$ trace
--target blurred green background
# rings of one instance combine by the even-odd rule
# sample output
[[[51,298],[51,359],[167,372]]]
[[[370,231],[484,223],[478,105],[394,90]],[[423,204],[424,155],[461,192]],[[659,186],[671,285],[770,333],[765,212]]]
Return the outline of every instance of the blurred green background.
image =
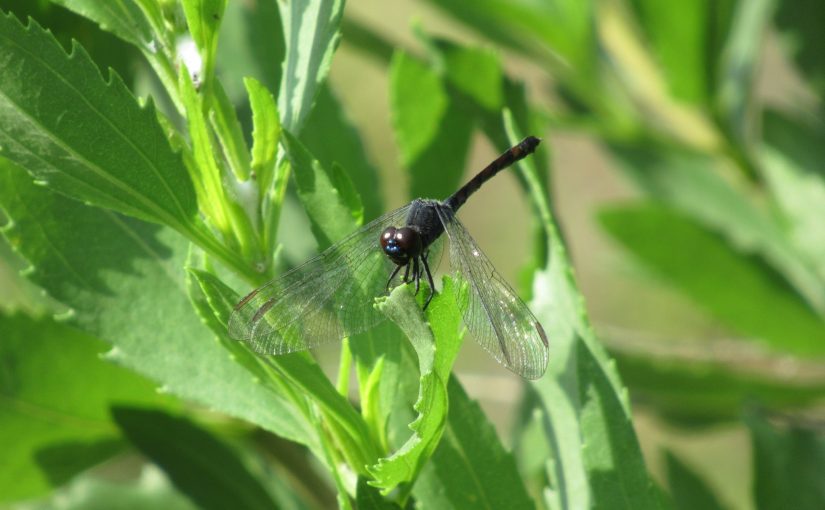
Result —
[[[654,268],[635,257],[602,227],[597,217],[601,211],[650,197],[622,169],[598,127],[561,118],[542,134],[552,146],[552,197],[598,337],[615,353],[634,402],[634,422],[648,465],[659,481],[666,485],[669,458],[662,452],[672,450],[711,487],[726,508],[766,507],[753,501],[753,450],[747,426],[739,420],[715,420],[719,415],[736,416],[768,395],[800,412],[786,417],[791,423],[812,421],[819,435],[823,432],[825,375],[825,323],[820,322],[806,339],[821,353],[809,359],[763,348],[758,339],[732,327]],[[804,17],[825,16],[825,6],[810,2],[764,3],[764,25],[752,28],[753,66],[737,93],[749,97],[748,130],[763,131],[762,111],[780,110],[810,126],[813,146],[801,150],[819,151],[822,141],[822,88],[813,86],[822,71],[799,55],[823,49],[823,34],[805,30]],[[472,6],[461,2],[383,2],[376,0],[350,3],[346,15],[393,43],[425,52],[412,27],[422,26],[429,35],[500,50],[508,75],[527,82],[532,100],[562,118],[569,105],[557,90],[565,84],[549,67],[523,54],[491,43],[484,32],[445,14],[438,4]],[[673,52],[666,56],[688,76],[695,65],[711,74],[722,57],[722,40],[714,41],[708,25],[725,9],[730,9],[732,25],[748,15],[741,2],[684,2],[680,5],[639,1],[623,6],[650,17],[619,9],[629,23],[658,79],[680,80],[686,76],[668,76],[656,52]],[[389,108],[387,68],[358,47],[347,43],[346,32],[330,77],[336,91],[363,135],[370,156],[380,170],[382,187],[392,206],[403,204],[406,174],[399,167]],[[515,281],[529,251],[529,211],[514,179],[503,178],[483,189],[462,209],[462,221],[508,280]],[[467,343],[458,361],[459,377],[504,431],[511,422],[517,382],[506,376],[496,377],[495,363],[474,344]],[[684,278],[697,278],[706,271],[744,303],[743,315],[773,314],[749,288],[736,289],[737,280],[726,282],[715,266],[716,258],[702,256],[702,246],[696,246],[697,256]],[[677,96],[680,82],[670,82],[669,101],[692,107],[722,134],[728,129],[718,117],[712,97],[693,105]],[[498,150],[479,135],[474,138],[465,177],[483,166]],[[663,233],[649,228],[640,234],[666,252],[686,249]],[[761,207],[771,210],[770,190],[757,178],[748,192]],[[825,159],[810,159],[811,167],[802,169],[822,190]],[[793,329],[793,319],[777,314],[769,319],[780,329]],[[658,48],[644,39],[669,19],[677,26],[660,27]],[[707,76],[707,96],[719,93],[720,86]],[[718,150],[698,150],[699,154],[726,159]],[[820,237],[825,231],[821,216],[816,230]],[[632,51],[618,44],[607,51]],[[825,196],[820,196],[819,211],[825,209]],[[774,15],[783,22],[779,29],[772,19]],[[822,279],[810,283],[823,290]],[[679,409],[688,401],[693,409]],[[691,57],[709,59],[691,63]]]
[[[822,435],[825,422],[825,141],[822,98],[825,91],[825,6],[822,1],[704,0],[670,3],[647,0],[577,2],[503,1],[397,1],[361,0],[347,3],[342,42],[329,73],[331,88],[362,137],[369,160],[378,169],[387,211],[406,202],[407,177],[393,135],[389,49],[401,47],[411,54],[427,55],[427,40],[438,38],[489,49],[500,56],[506,75],[526,83],[530,103],[544,120],[544,150],[550,151],[553,201],[597,335],[611,349],[634,403],[634,424],[652,473],[665,487],[683,463],[711,489],[725,509],[774,508],[754,496],[755,445],[784,444],[754,423],[770,422],[782,434],[813,434],[814,466],[825,466]],[[513,176],[501,176],[480,191],[462,210],[461,219],[507,281],[517,282],[531,255],[531,222],[527,203]],[[42,2],[3,1],[0,6],[22,18],[28,12],[64,41],[78,38],[102,67],[113,66],[144,94],[152,85],[134,52],[88,23]],[[474,343],[466,343],[456,369],[472,397],[479,399],[505,439],[518,411],[514,398],[521,382],[503,371]],[[23,266],[4,242],[0,248],[0,302],[6,310],[40,311],[43,297],[17,273]],[[471,139],[465,179],[501,151],[476,132]],[[240,34],[231,32],[232,20],[256,2],[240,3],[228,12],[221,48],[228,59]],[[229,69],[218,69],[228,91],[240,89],[242,79]],[[794,476],[794,449],[776,472]],[[291,255],[299,261],[315,247],[294,245]],[[825,481],[811,483],[825,494]]]

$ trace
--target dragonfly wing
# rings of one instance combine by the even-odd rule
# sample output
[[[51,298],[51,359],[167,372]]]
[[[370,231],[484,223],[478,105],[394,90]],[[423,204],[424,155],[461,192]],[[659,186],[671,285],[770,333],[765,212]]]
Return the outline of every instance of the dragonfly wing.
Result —
[[[386,214],[357,230],[305,263],[274,279],[244,297],[236,306],[230,317],[228,328],[230,337],[246,342],[256,352],[268,354],[283,354],[307,349],[367,330],[382,320],[383,316],[373,306],[374,298],[386,292],[387,278],[395,266],[383,253],[379,244],[380,235],[386,227],[404,224],[410,205]]]
[[[546,371],[549,355],[549,346],[544,330],[527,306],[499,274],[457,218],[451,208],[441,205],[437,210],[450,242],[450,262],[458,271],[467,285],[467,294],[458,300],[463,312],[465,325],[478,342],[500,363],[513,372],[527,379],[539,379]]]

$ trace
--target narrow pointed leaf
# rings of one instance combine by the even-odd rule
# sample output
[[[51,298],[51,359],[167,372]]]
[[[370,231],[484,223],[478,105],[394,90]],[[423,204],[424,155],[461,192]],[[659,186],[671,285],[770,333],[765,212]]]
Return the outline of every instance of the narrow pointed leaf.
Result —
[[[739,253],[718,236],[714,235],[684,216],[664,207],[648,204],[614,209],[601,214],[601,220],[607,231],[637,257],[722,322],[744,335],[762,343],[777,352],[788,352],[803,356],[822,356],[825,352],[825,324],[792,289],[782,282],[772,270],[753,257]]]
[[[621,381],[614,362],[597,339],[588,318],[582,295],[577,287],[565,246],[556,227],[542,179],[537,176],[535,159],[528,158],[518,163],[524,172],[531,198],[540,214],[549,249],[544,267],[534,276],[532,309],[543,326],[550,342],[550,361],[546,376],[532,384],[538,395],[540,408],[545,418],[545,439],[552,448],[546,471],[551,482],[553,503],[561,508],[607,507],[632,509],[661,508],[662,502],[646,469],[639,444],[632,424],[627,392]],[[505,111],[504,124],[510,142],[515,143],[526,134],[517,129],[513,117]],[[542,157],[539,150],[534,157]]]
[[[245,141],[242,127],[238,119],[235,109],[220,82],[215,80],[213,91],[213,97],[214,101],[211,114],[213,129],[219,138],[225,157],[238,180],[245,180],[249,178],[250,170],[250,159],[249,150]]]
[[[363,203],[365,219],[370,220],[378,216],[384,211],[381,194],[376,191],[379,187],[378,171],[370,162],[360,135],[340,100],[336,96],[329,86],[322,87],[316,99],[315,105],[300,138],[325,168],[332,168],[336,163],[346,171]]]
[[[275,170],[275,164],[281,128],[277,107],[274,98],[267,88],[260,82],[248,76],[244,81],[247,91],[252,112],[253,131],[252,168],[257,176],[261,190],[268,190]]]
[[[298,0],[287,3],[279,3],[287,51],[278,100],[278,106],[284,128],[295,134],[300,134],[322,82],[326,79],[333,54],[340,39],[339,26],[343,12],[344,0]]]
[[[353,185],[346,175],[341,172],[331,173],[324,168],[290,132],[284,131],[284,146],[293,170],[298,195],[310,219],[316,239],[321,247],[325,248],[352,231],[359,226],[360,201],[354,193]],[[336,180],[344,183],[340,190],[336,185]]]
[[[213,57],[217,44],[217,38],[220,25],[226,5],[226,0],[182,0],[183,11],[186,17],[190,34],[201,52],[204,60],[208,60],[207,56]]]
[[[685,214],[710,231],[720,234],[733,246],[745,252],[758,255],[783,275],[805,299],[809,305],[821,314],[825,313],[825,291],[813,271],[795,249],[783,230],[783,226],[759,207],[746,183],[725,175],[722,168],[717,168],[715,161],[704,154],[678,150],[662,150],[658,147],[642,146],[614,147],[622,168],[639,186],[652,196]]]

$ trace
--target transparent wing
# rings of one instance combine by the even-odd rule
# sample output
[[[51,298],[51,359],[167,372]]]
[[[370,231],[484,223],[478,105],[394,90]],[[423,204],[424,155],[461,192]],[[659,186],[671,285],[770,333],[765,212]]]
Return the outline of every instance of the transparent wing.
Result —
[[[497,272],[449,207],[441,205],[437,209],[450,241],[450,257],[452,266],[458,270],[467,284],[468,294],[459,299],[467,328],[480,344],[500,363],[513,372],[527,379],[538,379],[546,371],[549,354],[549,346],[544,330],[527,306]]]
[[[228,329],[230,337],[246,342],[256,352],[268,354],[283,354],[307,349],[367,330],[382,320],[383,316],[373,306],[374,297],[386,293],[387,279],[396,266],[382,253],[378,239],[386,226],[399,226],[405,222],[410,206],[408,205],[384,215],[359,229],[302,265],[272,280],[244,297],[236,306],[229,319]]]

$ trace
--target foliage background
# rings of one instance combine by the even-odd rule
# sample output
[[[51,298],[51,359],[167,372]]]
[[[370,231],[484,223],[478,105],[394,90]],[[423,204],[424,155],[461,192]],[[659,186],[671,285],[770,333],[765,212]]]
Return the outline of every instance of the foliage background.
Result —
[[[310,118],[301,139],[327,167],[335,159],[347,170],[366,165],[355,150],[346,161],[329,146],[363,144],[368,168],[377,170],[381,194],[361,196],[367,218],[401,204],[420,192],[444,195],[434,182],[452,169],[476,170],[502,148],[472,128],[465,106],[450,89],[439,106],[431,103],[449,83],[472,97],[473,86],[484,82],[484,51],[464,82],[455,61],[438,61],[447,54],[439,37],[499,55],[509,78],[527,83],[530,106],[551,158],[552,199],[598,339],[608,347],[633,400],[633,423],[654,480],[669,494],[660,504],[682,508],[821,508],[825,502],[822,412],[825,287],[825,251],[822,104],[825,42],[814,21],[825,16],[817,2],[693,1],[668,6],[656,1],[545,2],[476,2],[471,10],[462,2],[445,0],[420,3],[350,2],[345,10],[342,41],[329,73],[332,96],[323,91],[318,103],[337,100],[361,136],[340,130],[330,117]],[[88,356],[106,349],[96,340],[39,315],[49,303],[15,271],[27,266],[3,244],[2,284],[4,361],[15,366],[14,383],[34,393],[3,392],[3,439],[15,437],[23,465],[11,466],[0,487],[20,484],[11,471],[56,465],[24,495],[49,498],[45,491],[54,486],[78,506],[130,493],[136,506],[201,503],[229,494],[248,493],[251,507],[275,499],[283,506],[306,504],[311,481],[327,476],[291,445],[216,415],[194,412],[197,425],[234,446],[229,453],[174,418],[133,413],[134,405],[191,413],[191,406],[154,394],[148,382]],[[503,176],[468,203],[462,219],[500,271],[526,293],[538,259],[531,209],[518,179]],[[521,472],[535,500],[552,507],[554,496],[537,497],[552,469],[527,455],[537,445],[524,411],[533,405],[514,398],[522,386],[468,341],[455,368],[471,397],[478,398],[506,444],[514,445]],[[262,42],[268,33],[244,9],[230,4],[222,29],[216,70],[249,131],[249,112],[241,77],[252,74],[275,92],[282,48]],[[102,69],[111,65],[140,96],[160,90],[135,49],[48,2],[3,2],[0,6],[22,19],[29,13],[66,45],[76,38]],[[184,453],[164,461],[151,453],[167,434],[130,434],[129,425],[142,423],[182,432],[211,447],[212,464],[244,461],[226,490],[200,495],[204,485],[174,477]],[[297,201],[287,201],[283,213],[284,257],[301,261],[316,250]],[[49,401],[60,395],[68,414],[85,416],[97,425],[33,421],[19,402],[37,402],[37,392]],[[431,149],[440,161],[416,157],[416,133],[427,131],[404,115],[437,109],[435,129],[453,150]],[[94,371],[96,380],[116,379],[119,395],[97,395],[77,380],[72,366]],[[73,342],[84,347],[64,355],[46,341]],[[583,500],[598,507],[606,493],[593,488]],[[143,465],[134,448],[153,459],[167,473]],[[99,471],[74,477],[87,466],[112,457]],[[336,349],[319,352],[325,366],[335,366]],[[111,473],[140,478],[135,484],[113,483]],[[421,68],[403,60],[397,49],[422,59]],[[46,371],[56,386],[44,389],[36,383]],[[588,477],[594,484],[598,464],[585,461]],[[628,464],[629,477],[648,475]],[[258,425],[273,417],[245,417]],[[270,13],[275,4],[252,3]],[[275,462],[259,452],[279,452]],[[107,409],[115,401],[129,409]]]

